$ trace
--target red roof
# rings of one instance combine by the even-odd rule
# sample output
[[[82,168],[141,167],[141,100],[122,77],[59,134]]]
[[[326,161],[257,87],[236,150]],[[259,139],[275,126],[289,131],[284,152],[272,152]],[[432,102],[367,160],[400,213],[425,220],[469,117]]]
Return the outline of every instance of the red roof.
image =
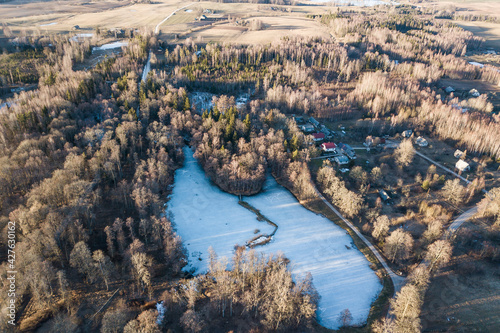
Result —
[[[336,148],[336,147],[335,143],[331,142],[325,142],[327,143],[323,143],[322,146],[321,144],[322,148],[327,149],[331,149]]]
[[[312,134],[315,139],[323,139],[325,138],[325,134],[323,133],[314,133]]]

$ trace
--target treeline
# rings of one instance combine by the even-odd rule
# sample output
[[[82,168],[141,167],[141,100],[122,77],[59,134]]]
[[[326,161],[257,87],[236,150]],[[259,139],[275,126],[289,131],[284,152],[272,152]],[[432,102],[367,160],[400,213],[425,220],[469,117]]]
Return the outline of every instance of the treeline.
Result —
[[[72,59],[69,48],[63,45],[64,55],[56,58],[54,66],[46,66],[48,73],[41,79],[39,91],[20,94],[14,106],[1,115],[1,216],[2,230],[10,220],[16,227],[16,252],[17,288],[16,309],[22,309],[21,304],[30,304],[30,311],[44,311],[48,305],[64,304],[63,308],[76,310],[83,306],[90,306],[74,292],[82,289],[90,293],[131,281],[129,293],[139,295],[151,295],[154,282],[159,276],[169,278],[178,274],[185,263],[185,257],[181,242],[167,218],[161,216],[175,170],[183,162],[181,130],[171,121],[179,111],[169,108],[168,100],[157,104],[164,112],[140,112],[140,120],[134,109],[126,106],[143,104],[145,110],[151,109],[147,99],[141,100],[138,90],[136,69],[141,66],[141,58],[133,44],[123,57],[88,72],[73,72],[67,61]],[[25,320],[20,324],[35,328],[38,323],[29,321],[32,313],[17,313]],[[119,79],[125,69],[128,73],[120,85],[107,83],[106,79]],[[150,86],[143,88],[168,94],[166,87]],[[6,277],[7,261],[2,261],[2,278]],[[7,324],[6,313],[2,312],[2,325]],[[8,298],[2,298],[2,307],[8,302]],[[62,316],[69,319],[69,314],[62,310]],[[1,289],[5,292],[8,285],[4,284]]]
[[[161,298],[168,314],[162,324],[171,327],[179,326],[188,332],[218,331],[223,327],[238,327],[242,330],[247,331],[255,330],[292,331],[311,330],[319,297],[312,284],[312,278],[309,276],[294,282],[290,272],[287,268],[288,260],[281,256],[266,256],[252,252],[246,252],[240,246],[229,263],[227,258],[217,258],[216,254],[210,249],[210,261],[208,273],[187,281],[183,281],[178,285],[164,292]],[[228,263],[232,268],[228,269]]]
[[[478,98],[470,101],[478,112],[471,112],[465,113],[453,106],[453,101],[446,103],[436,98],[436,93],[429,89],[423,90],[417,82],[408,79],[392,78],[379,72],[380,73],[368,73],[363,76],[356,88],[349,96],[350,100],[361,108],[368,111],[374,118],[392,116],[391,121],[392,125],[409,121],[418,127],[445,139],[451,139],[466,147],[470,151],[477,153],[485,153],[495,157],[500,156],[500,128],[495,116],[483,111],[488,109],[486,104],[482,107],[476,102]]]
[[[205,110],[202,116],[203,121],[197,129],[193,130],[193,136],[192,143],[197,147],[195,156],[200,162],[211,179],[223,190],[238,195],[248,195],[258,193],[261,189],[266,177],[268,167],[278,179],[292,186],[302,187],[307,185],[299,185],[298,175],[307,170],[307,166],[301,164],[309,158],[311,146],[310,138],[301,133],[294,122],[287,118],[276,109],[268,110],[262,109],[258,103],[253,104],[250,111],[235,106],[233,97],[229,98],[223,95],[219,98],[214,97],[214,106],[209,110]],[[303,193],[302,189],[298,192]]]

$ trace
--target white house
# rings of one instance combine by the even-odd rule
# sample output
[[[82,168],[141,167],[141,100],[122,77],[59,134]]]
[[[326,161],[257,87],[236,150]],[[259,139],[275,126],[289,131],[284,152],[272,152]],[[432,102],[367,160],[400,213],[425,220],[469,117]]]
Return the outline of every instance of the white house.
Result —
[[[470,164],[462,160],[458,160],[455,166],[458,170],[462,172],[471,170],[470,169]]]

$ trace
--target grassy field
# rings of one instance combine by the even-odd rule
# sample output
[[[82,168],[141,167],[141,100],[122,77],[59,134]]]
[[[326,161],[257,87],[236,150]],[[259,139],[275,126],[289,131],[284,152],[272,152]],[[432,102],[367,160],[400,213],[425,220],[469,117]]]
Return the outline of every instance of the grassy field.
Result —
[[[57,33],[71,31],[74,25],[78,25],[82,29],[92,29],[96,27],[111,28],[138,28],[146,26],[152,28],[176,9],[185,5],[187,3],[175,0],[164,0],[162,1],[157,1],[152,4],[134,4],[132,5],[128,2],[120,2],[119,5],[112,6],[113,2],[105,6],[93,6],[86,11],[78,9],[86,7],[86,6],[75,4],[71,6],[66,6],[60,9],[52,9],[53,5],[60,3],[55,1],[46,3],[20,4],[18,8],[10,3],[0,5],[0,20],[9,26],[15,32],[25,29],[31,30],[38,29],[42,31],[53,32]],[[16,12],[10,10],[12,6],[16,7]],[[21,16],[14,13],[23,13]],[[46,9],[44,4],[48,4]]]
[[[500,49],[500,23],[494,23],[478,21],[471,22],[459,21],[455,21],[459,26],[466,30],[470,31],[474,34],[478,36],[483,37],[485,40],[484,46],[494,48],[498,50]],[[497,5],[500,7],[500,4]]]
[[[321,14],[333,9],[328,6],[276,6],[257,4],[245,4],[205,2],[194,3],[186,9],[178,12],[160,26],[161,37],[170,39],[174,36],[184,38],[190,37],[204,41],[231,42],[236,42],[244,44],[259,43],[268,43],[286,36],[304,36],[329,37],[328,33],[318,22],[305,18],[306,14]],[[15,34],[24,31],[38,30],[43,33],[63,33],[75,31],[74,26],[81,27],[76,31],[90,31],[97,27],[104,28],[135,28],[146,27],[153,28],[161,21],[176,9],[190,3],[176,0],[160,0],[150,4],[133,4],[126,2],[88,3],[77,1],[69,2],[59,6],[57,1],[41,2],[15,1],[0,5],[0,20],[9,27]],[[257,19],[263,22],[263,29],[258,31],[250,31],[246,26],[241,26],[244,21]],[[209,20],[203,22],[196,19],[207,9],[210,11]],[[212,25],[212,23],[223,20],[227,23]],[[232,19],[229,24],[227,18]]]

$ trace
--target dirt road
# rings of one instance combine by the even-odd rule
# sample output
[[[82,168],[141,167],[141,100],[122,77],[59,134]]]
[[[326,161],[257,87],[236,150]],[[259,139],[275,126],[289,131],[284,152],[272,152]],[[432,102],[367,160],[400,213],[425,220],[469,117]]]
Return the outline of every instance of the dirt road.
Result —
[[[340,218],[351,228],[373,253],[382,265],[387,272],[393,283],[394,287],[395,293],[399,291],[404,286],[406,279],[403,277],[396,274],[388,265],[385,260],[379,252],[376,247],[371,244],[352,223],[345,218],[333,205],[329,203],[326,199],[313,184],[314,187],[317,194],[326,205]]]
[[[160,22],[156,25],[155,30],[155,34],[158,34],[159,32],[159,28],[161,24],[162,24],[175,14],[177,12],[190,6],[194,4],[195,3],[191,3],[187,5],[177,9],[174,11]]]

